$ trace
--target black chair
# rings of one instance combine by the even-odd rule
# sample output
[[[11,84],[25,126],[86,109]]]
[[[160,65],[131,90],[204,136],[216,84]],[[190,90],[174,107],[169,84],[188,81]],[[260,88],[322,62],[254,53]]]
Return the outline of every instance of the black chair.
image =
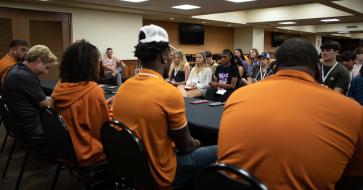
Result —
[[[58,164],[54,178],[52,184],[51,189],[54,189],[57,182],[60,171],[62,169],[68,168],[73,175],[72,171],[76,171],[79,175],[86,189],[92,189],[96,186],[101,184],[110,179],[95,180],[94,173],[99,173],[100,168],[99,165],[92,166],[88,167],[80,167],[75,153],[71,138],[65,123],[61,115],[54,110],[49,107],[44,107],[41,112],[41,117],[43,129],[50,148],[55,155],[57,160]]]
[[[267,187],[263,184],[257,179],[244,170],[231,165],[219,163],[215,163],[210,165],[204,169],[195,181],[194,189],[198,190],[201,189],[218,190],[222,189],[245,190],[267,190]]]
[[[33,149],[42,147],[46,147],[45,144],[45,140],[29,141],[24,142],[20,135],[15,135],[18,133],[15,126],[13,125],[12,118],[11,114],[8,107],[4,102],[2,98],[0,98],[0,111],[6,131],[8,136],[14,137],[14,140],[10,151],[8,157],[2,176],[2,179],[6,177],[7,170],[14,151],[15,147],[17,143],[26,148],[26,152],[25,157],[23,161],[19,175],[17,180],[15,189],[17,190],[18,189],[21,182],[24,171],[31,152]]]
[[[15,135],[15,131],[10,117],[10,113],[8,108],[6,104],[4,102],[1,96],[0,97],[0,112],[2,119],[3,124],[6,131],[6,134],[3,142],[2,149],[4,148],[6,143],[7,139],[9,136],[14,138],[14,140],[9,153],[8,158],[5,165],[2,175],[3,180],[6,176],[7,170],[11,159],[15,148],[16,142]]]
[[[1,147],[0,152],[1,154],[4,150],[7,142],[7,140],[9,136],[15,138],[15,134],[11,132],[10,133],[9,135],[9,131],[7,127],[6,125],[5,127],[5,123],[3,123],[3,118],[5,117],[2,117],[3,110],[1,108],[0,113],[1,117],[0,122],[0,126],[2,122],[3,124],[5,129],[5,134],[3,142]],[[1,94],[0,97],[0,104],[2,105],[4,104]]]
[[[118,182],[125,183],[122,179],[126,179],[126,183],[127,183],[133,187],[137,189],[155,189],[155,182],[151,175],[149,167],[147,158],[146,151],[143,144],[133,131],[132,131],[124,124],[118,121],[114,120],[115,121],[106,122],[103,126],[101,130],[101,139],[106,157],[111,171],[116,178]]]

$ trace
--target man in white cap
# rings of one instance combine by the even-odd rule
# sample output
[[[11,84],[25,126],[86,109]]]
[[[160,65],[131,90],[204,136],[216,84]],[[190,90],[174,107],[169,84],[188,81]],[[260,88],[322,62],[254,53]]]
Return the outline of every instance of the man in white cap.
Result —
[[[126,81],[120,88],[114,98],[113,108],[114,112],[114,118],[123,122],[136,133],[138,137],[142,139],[145,146],[148,159],[150,166],[151,173],[159,189],[169,189],[173,187],[181,187],[191,181],[196,173],[201,170],[204,166],[216,161],[217,146],[200,147],[200,142],[190,135],[185,114],[184,100],[176,88],[164,80],[163,75],[169,71],[171,59],[168,35],[164,29],[155,25],[148,25],[140,28],[139,38],[139,42],[135,47],[135,55],[141,63],[143,68],[136,76]]]

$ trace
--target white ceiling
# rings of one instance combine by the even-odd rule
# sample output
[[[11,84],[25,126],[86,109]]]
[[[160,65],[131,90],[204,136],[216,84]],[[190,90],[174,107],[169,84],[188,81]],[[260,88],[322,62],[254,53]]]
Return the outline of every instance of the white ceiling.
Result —
[[[228,26],[237,28],[250,26],[264,28],[270,30],[288,30],[294,32],[302,32],[328,34],[334,34],[344,31],[350,33],[343,36],[363,39],[363,0],[343,0],[339,1],[321,0],[260,0],[244,3],[234,3],[223,0],[151,0],[141,3],[133,3],[116,0],[49,0],[45,3],[38,0],[12,0],[19,2],[27,2],[60,6],[81,7],[93,9],[106,10],[111,10],[139,14],[143,15],[145,19],[158,20],[166,20],[174,22],[190,22],[218,26]],[[190,4],[200,6],[200,9],[190,10],[177,10],[170,7],[182,4]],[[320,20],[326,18],[337,18],[342,21],[327,24],[320,21]],[[285,26],[277,23],[283,21],[294,21],[296,24]]]

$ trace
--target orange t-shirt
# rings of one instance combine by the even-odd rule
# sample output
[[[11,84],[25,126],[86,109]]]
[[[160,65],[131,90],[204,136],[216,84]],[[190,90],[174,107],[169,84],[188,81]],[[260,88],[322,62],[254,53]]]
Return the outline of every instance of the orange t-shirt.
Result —
[[[218,140],[218,162],[232,164],[247,170],[266,184],[269,189],[274,190],[309,189],[334,189],[336,182],[341,178],[348,163],[352,159],[350,168],[345,172],[350,174],[363,176],[363,110],[361,106],[352,100],[332,90],[317,84],[311,76],[304,72],[293,70],[283,70],[263,81],[239,89],[232,94],[226,103],[224,112],[222,117]]]
[[[100,131],[102,126],[105,122],[110,120],[106,100],[105,101],[103,90],[94,82],[64,83],[58,82],[52,94],[52,98],[55,106],[60,112],[68,128],[77,158],[81,166],[88,166],[96,164],[105,160],[106,159],[103,151],[103,147],[100,140]]]
[[[172,139],[168,135],[169,128],[178,129],[186,125],[184,100],[176,88],[170,84],[164,81],[161,75],[154,71],[146,69],[142,69],[138,75],[127,80],[119,89],[113,100],[113,108],[114,118],[124,123],[137,134],[144,144],[147,154],[151,173],[160,189],[170,188],[174,179],[176,171],[176,155],[174,151]]]
[[[0,61],[0,73],[1,87],[3,82],[3,81],[5,77],[13,65],[16,64],[16,60],[10,56],[8,55],[10,54],[6,54]]]

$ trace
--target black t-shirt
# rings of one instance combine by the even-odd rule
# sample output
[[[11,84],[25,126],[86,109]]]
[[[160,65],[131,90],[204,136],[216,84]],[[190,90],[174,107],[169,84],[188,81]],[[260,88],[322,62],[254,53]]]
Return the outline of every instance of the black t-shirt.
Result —
[[[320,81],[324,84],[328,86],[329,88],[333,89],[336,87],[343,89],[345,91],[347,91],[349,86],[350,79],[349,74],[349,72],[342,64],[338,63],[334,69],[327,75],[329,71],[332,67],[324,66],[321,65],[322,68],[319,69],[325,69],[324,70],[324,76],[326,76],[326,80],[323,82],[322,74],[322,70],[321,70],[320,77]]]
[[[29,68],[25,65],[21,63],[17,63],[9,72],[7,76],[4,81],[3,97],[5,102],[8,106],[12,116],[14,124],[24,138],[29,138],[41,136],[43,135],[43,131],[41,127],[40,116],[40,111],[39,102],[43,101],[46,97],[40,85],[40,81],[36,75],[31,72]]]
[[[219,83],[230,84],[233,77],[240,78],[238,69],[236,64],[230,64],[229,66],[225,66],[222,64],[217,67],[215,72],[214,75],[217,80]],[[238,83],[237,86],[235,87],[238,87]]]

